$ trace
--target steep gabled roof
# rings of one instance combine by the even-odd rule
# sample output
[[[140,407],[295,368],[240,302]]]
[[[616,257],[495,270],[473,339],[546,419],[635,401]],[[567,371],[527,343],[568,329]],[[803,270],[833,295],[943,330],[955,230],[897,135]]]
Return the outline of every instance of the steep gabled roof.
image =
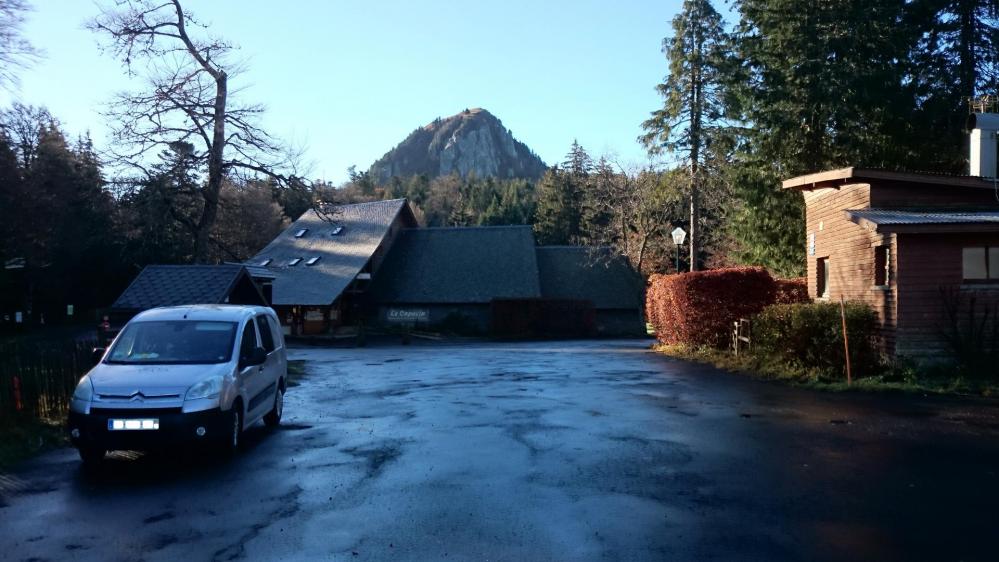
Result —
[[[553,246],[541,246],[536,249],[542,297],[553,299],[590,300],[596,309],[636,309],[641,306],[642,280],[623,256],[617,255],[608,247]]]
[[[331,221],[325,220],[314,210],[310,210],[292,224],[246,264],[260,267],[268,259],[266,268],[275,275],[272,300],[274,305],[328,305],[337,299],[363,268],[386,236],[392,223],[401,212],[411,213],[405,199],[388,200],[340,206]],[[311,258],[320,258],[312,265],[306,265]],[[288,264],[295,259],[302,260],[293,266]]]
[[[495,227],[422,228],[404,230],[394,244],[381,268],[375,276],[370,291],[374,302],[385,303],[455,304],[487,303],[496,298],[537,298],[541,297],[532,228],[528,226],[501,226]]]
[[[146,266],[113,304],[112,308],[122,310],[142,310],[159,307],[193,304],[223,304],[241,280],[252,283],[244,267],[237,264],[223,265],[154,265]],[[259,297],[259,304],[264,304],[264,299],[254,287]]]

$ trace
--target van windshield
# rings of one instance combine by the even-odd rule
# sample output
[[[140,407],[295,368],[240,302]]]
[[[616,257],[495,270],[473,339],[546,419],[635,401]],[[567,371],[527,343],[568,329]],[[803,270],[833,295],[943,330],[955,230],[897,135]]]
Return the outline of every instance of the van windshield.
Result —
[[[106,361],[115,364],[209,364],[227,362],[231,359],[237,324],[232,322],[181,320],[177,321],[150,321],[130,323],[126,327],[111,350]]]

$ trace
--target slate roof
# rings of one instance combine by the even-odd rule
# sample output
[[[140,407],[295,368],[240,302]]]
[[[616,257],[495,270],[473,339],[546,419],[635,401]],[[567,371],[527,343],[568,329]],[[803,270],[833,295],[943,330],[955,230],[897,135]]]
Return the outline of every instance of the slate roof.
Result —
[[[245,267],[252,279],[261,280],[269,281],[274,279],[276,275],[265,267],[249,264],[232,264],[235,265],[240,265]],[[231,262],[226,262],[226,264],[231,264]]]
[[[291,225],[246,264],[260,267],[267,258],[271,260],[265,268],[274,274],[272,305],[329,305],[343,292],[366,264],[387,234],[394,220],[408,205],[405,198],[340,206],[333,222],[326,221],[311,209]],[[307,261],[315,256],[320,259],[313,265],[307,265]],[[296,266],[290,266],[288,262],[297,258],[302,259]],[[294,235],[304,229],[308,230],[301,238]],[[332,235],[336,227],[343,227],[339,234]]]
[[[862,219],[878,225],[913,225],[988,224],[999,224],[999,210],[987,211],[950,212],[946,211],[923,211],[876,209],[847,210],[852,220]]]
[[[222,304],[242,277],[247,275],[245,268],[237,263],[223,265],[150,265],[145,267],[113,304],[112,308],[122,310],[143,310],[156,307],[195,304]]]
[[[602,248],[571,246],[541,246],[536,249],[542,297],[546,298],[582,300],[591,301],[596,309],[636,309],[641,306],[642,280],[623,256],[617,255],[609,248]]]
[[[393,245],[381,267],[374,277],[370,292],[373,301],[378,303],[455,304],[487,303],[496,298],[539,298],[541,294],[535,253],[533,232],[530,226],[498,226],[492,227],[419,228],[404,230]]]

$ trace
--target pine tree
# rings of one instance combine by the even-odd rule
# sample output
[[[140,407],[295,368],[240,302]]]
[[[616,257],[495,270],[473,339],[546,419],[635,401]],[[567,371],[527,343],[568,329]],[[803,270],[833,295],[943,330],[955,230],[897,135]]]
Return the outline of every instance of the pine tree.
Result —
[[[728,43],[721,17],[708,0],[685,0],[680,12],[672,21],[673,35],[663,40],[663,51],[668,61],[669,73],[657,89],[664,100],[664,105],[642,124],[647,133],[640,138],[651,154],[680,153],[689,173],[690,222],[688,234],[691,272],[698,269],[700,235],[700,192],[705,185],[703,168],[704,152],[712,137],[720,127],[724,108],[722,96],[726,65],[725,54]]]
[[[733,40],[735,58],[741,63],[730,74],[726,96],[730,113],[746,125],[732,181],[742,202],[732,234],[743,243],[743,260],[759,263],[786,274],[800,274],[804,263],[803,206],[800,195],[780,190],[780,180],[825,169],[847,166],[923,169],[935,162],[952,162],[959,145],[943,148],[918,125],[928,120],[924,105],[935,98],[940,90],[928,89],[914,72],[921,69],[908,62],[921,35],[920,23],[912,18],[912,8],[904,2],[871,2],[863,0],[834,0],[818,3],[807,0],[738,0],[741,20]]]
[[[537,187],[537,204],[535,212],[534,228],[538,243],[544,245],[560,245],[577,244],[579,240],[581,217],[576,190],[570,173],[555,166],[546,172]]]

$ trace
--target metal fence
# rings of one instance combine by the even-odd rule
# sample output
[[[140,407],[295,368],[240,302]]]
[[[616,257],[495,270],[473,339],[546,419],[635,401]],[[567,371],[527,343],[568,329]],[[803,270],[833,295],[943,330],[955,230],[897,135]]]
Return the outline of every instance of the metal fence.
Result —
[[[93,349],[98,343],[94,340],[71,340],[62,342],[0,344],[0,419],[16,415],[50,419],[56,419],[66,415],[70,398],[79,379],[91,366]]]

